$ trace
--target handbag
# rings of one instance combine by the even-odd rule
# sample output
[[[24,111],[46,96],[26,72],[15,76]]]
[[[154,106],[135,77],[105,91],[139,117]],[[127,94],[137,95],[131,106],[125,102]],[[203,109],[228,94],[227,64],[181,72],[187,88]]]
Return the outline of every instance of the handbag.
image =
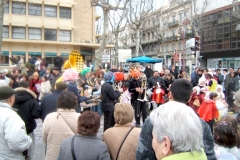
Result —
[[[200,106],[200,102],[198,98],[196,98],[193,103],[193,105],[197,106],[198,108]]]
[[[123,140],[119,148],[117,153],[116,160],[117,160],[121,149],[123,144],[128,136],[130,132],[131,132],[134,127],[135,126],[131,127],[131,128],[126,135]]]

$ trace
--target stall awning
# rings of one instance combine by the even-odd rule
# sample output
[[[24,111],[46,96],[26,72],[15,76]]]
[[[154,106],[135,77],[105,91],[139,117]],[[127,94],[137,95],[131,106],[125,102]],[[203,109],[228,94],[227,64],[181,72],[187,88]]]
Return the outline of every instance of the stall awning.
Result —
[[[61,56],[64,57],[68,57],[69,55],[69,53],[61,53]]]
[[[80,53],[83,55],[92,55],[92,52],[88,52],[82,51]]]
[[[41,56],[42,54],[42,52],[28,52],[28,55],[35,56]]]
[[[22,51],[12,51],[12,55],[26,55],[26,52]]]

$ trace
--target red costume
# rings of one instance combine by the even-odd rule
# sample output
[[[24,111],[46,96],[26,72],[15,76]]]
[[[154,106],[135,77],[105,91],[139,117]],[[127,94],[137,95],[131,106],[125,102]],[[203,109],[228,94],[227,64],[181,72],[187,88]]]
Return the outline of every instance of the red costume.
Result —
[[[207,100],[203,101],[203,102],[199,108],[197,113],[199,114],[200,118],[206,121],[207,122],[208,122],[214,119],[214,118],[218,118],[219,117],[219,113],[216,106],[215,101],[211,100]]]
[[[158,104],[163,104],[165,102],[163,97],[165,94],[164,90],[160,88],[155,88],[157,89],[154,89],[152,96],[152,101],[154,101]]]
[[[196,99],[199,99],[200,104],[202,104],[203,101],[200,94],[198,96],[197,93],[196,94],[195,92],[191,94],[191,98],[188,104],[197,114],[197,112],[200,106],[197,106],[193,104]]]

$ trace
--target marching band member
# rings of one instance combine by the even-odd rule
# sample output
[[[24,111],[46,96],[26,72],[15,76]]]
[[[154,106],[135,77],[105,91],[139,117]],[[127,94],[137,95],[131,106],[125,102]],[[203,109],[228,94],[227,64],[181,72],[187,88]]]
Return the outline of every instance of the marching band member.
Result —
[[[103,84],[101,88],[102,106],[102,110],[104,114],[104,131],[111,127],[115,125],[114,116],[114,107],[116,102],[119,98],[121,94],[120,92],[122,91],[120,88],[120,91],[114,90],[113,86],[112,86],[115,80],[115,78],[113,72],[106,72],[104,76],[105,83]]]
[[[135,115],[136,127],[139,127],[140,125],[140,114],[142,111],[142,116],[143,124],[148,114],[147,108],[147,105],[145,101],[140,101],[138,100],[139,96],[143,95],[144,91],[142,87],[143,77],[140,78],[140,71],[138,70],[134,70],[131,72],[132,80],[130,81],[129,88],[129,92],[132,93],[133,105],[134,105],[135,113],[134,111]]]

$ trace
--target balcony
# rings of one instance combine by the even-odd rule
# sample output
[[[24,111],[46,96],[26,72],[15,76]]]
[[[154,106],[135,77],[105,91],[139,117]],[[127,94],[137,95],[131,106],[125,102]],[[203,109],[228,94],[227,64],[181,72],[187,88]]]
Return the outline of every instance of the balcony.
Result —
[[[157,55],[157,52],[155,51],[151,52],[144,52],[145,55]]]
[[[169,28],[173,27],[178,26],[178,22],[179,24],[178,20],[174,20],[176,21],[169,22],[168,25]]]

